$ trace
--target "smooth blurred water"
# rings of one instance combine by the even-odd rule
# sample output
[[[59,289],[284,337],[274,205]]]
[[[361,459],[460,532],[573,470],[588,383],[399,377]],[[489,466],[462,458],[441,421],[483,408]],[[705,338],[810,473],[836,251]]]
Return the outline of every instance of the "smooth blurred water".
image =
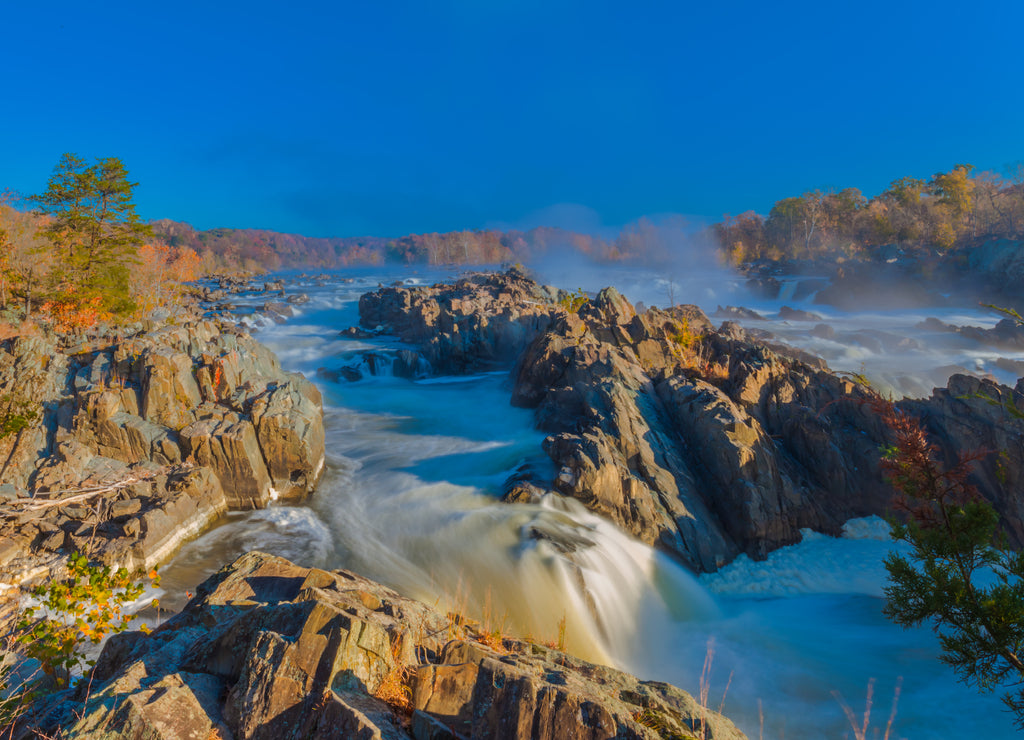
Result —
[[[316,493],[304,504],[229,515],[220,526],[185,546],[163,573],[164,605],[178,606],[201,579],[246,550],[264,549],[309,566],[349,568],[429,603],[482,618],[489,628],[554,642],[563,618],[568,647],[580,655],[622,667],[644,678],[669,681],[697,694],[707,653],[713,651],[709,706],[717,709],[725,691],[724,711],[752,737],[774,738],[853,737],[835,691],[861,716],[869,680],[875,680],[871,726],[884,731],[896,682],[903,681],[892,738],[1012,737],[1014,726],[996,698],[963,687],[937,659],[938,645],[928,630],[903,631],[882,616],[883,559],[890,546],[882,521],[851,522],[843,539],[806,533],[803,543],[777,551],[763,564],[741,558],[717,574],[696,578],[665,556],[632,539],[572,501],[550,496],[537,504],[503,504],[496,500],[505,479],[523,464],[553,475],[528,411],[510,407],[506,372],[413,381],[366,374],[359,382],[321,382],[327,428],[327,472]],[[317,368],[359,364],[363,352],[387,353],[401,347],[393,338],[345,339],[337,331],[356,324],[359,294],[396,276],[365,271],[357,284],[304,285],[312,300],[284,326],[260,322],[256,336],[278,353],[285,367],[313,377]],[[416,278],[429,283],[446,276],[431,272]]]

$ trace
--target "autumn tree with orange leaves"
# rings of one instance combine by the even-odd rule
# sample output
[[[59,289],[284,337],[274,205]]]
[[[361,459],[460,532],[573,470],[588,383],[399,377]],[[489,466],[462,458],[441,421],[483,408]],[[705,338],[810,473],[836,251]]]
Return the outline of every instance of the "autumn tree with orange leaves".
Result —
[[[141,246],[138,251],[138,263],[132,273],[131,292],[135,303],[140,312],[144,314],[155,308],[164,307],[176,301],[180,296],[183,283],[194,280],[199,276],[200,259],[196,252],[188,248],[176,248],[157,243],[148,243]]]

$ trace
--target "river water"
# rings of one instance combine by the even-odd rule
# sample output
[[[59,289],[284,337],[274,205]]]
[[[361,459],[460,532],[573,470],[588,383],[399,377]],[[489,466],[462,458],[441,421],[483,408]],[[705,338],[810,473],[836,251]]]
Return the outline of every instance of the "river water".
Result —
[[[313,378],[317,368],[363,364],[363,378],[355,382],[316,381],[324,395],[328,468],[316,493],[304,504],[229,515],[217,527],[186,546],[162,571],[163,606],[177,607],[203,578],[245,551],[259,548],[309,566],[349,568],[426,602],[467,613],[507,633],[554,643],[563,631],[567,648],[581,656],[627,669],[643,678],[669,681],[695,694],[707,683],[710,707],[722,710],[753,738],[854,737],[841,703],[846,702],[861,722],[870,683],[874,701],[869,725],[884,735],[894,695],[899,694],[891,738],[1012,738],[1013,724],[997,698],[963,687],[937,658],[938,643],[928,629],[902,631],[882,616],[883,559],[891,546],[884,522],[872,519],[850,522],[842,539],[806,532],[803,543],[777,551],[761,564],[742,557],[718,573],[697,578],[668,558],[635,541],[573,502],[552,497],[537,504],[501,504],[497,499],[504,480],[521,465],[549,466],[529,411],[510,407],[508,372],[411,380],[367,372],[363,355],[400,348],[394,337],[357,340],[338,337],[339,330],[358,324],[357,297],[397,274],[364,270],[338,274],[354,282],[302,283],[311,300],[285,325],[258,323],[256,336],[278,354],[284,366]],[[627,297],[654,303],[663,281],[623,278]],[[709,280],[698,280],[678,302],[697,302],[711,312],[722,295],[705,295]],[[450,275],[421,272],[410,279],[430,283]],[[970,313],[971,323],[995,322]]]

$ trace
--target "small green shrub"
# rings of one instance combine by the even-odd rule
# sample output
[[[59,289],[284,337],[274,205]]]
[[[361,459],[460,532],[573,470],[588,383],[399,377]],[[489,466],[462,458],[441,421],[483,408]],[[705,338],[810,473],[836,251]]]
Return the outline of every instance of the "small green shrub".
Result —
[[[583,289],[581,288],[574,292],[564,292],[559,299],[559,305],[570,313],[578,313],[581,308],[589,302],[589,298]]]
[[[109,567],[90,565],[86,555],[76,552],[68,559],[68,579],[39,585],[31,592],[40,604],[26,608],[18,628],[21,632],[20,641],[27,656],[38,660],[44,673],[52,678],[57,689],[70,686],[72,674],[94,662],[85,659],[83,647],[87,642],[97,644],[109,634],[125,631],[132,617],[124,611],[125,606],[139,597],[144,592],[143,575],[120,568],[113,570]],[[147,575],[154,587],[159,584],[159,578],[154,569]],[[35,616],[41,610],[45,610],[41,619]]]
[[[17,392],[12,392],[0,395],[0,440],[17,433],[31,425],[39,417],[37,405]]]

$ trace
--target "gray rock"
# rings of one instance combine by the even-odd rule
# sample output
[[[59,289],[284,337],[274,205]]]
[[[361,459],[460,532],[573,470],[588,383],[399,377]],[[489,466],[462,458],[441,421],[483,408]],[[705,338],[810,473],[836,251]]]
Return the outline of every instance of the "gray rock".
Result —
[[[505,637],[499,651],[477,641],[484,636],[464,619],[445,615],[350,572],[307,569],[261,553],[249,553],[205,582],[185,610],[148,636],[126,633],[110,640],[99,657],[88,702],[70,705],[68,735],[95,739],[211,737],[215,730],[225,737],[277,740],[288,738],[409,738],[407,726],[417,738],[480,737],[509,738],[627,738],[658,740],[666,735],[693,736],[703,721],[709,738],[739,740],[743,736],[730,721],[713,711],[702,709],[694,698],[669,684],[650,682],[531,643]]]

